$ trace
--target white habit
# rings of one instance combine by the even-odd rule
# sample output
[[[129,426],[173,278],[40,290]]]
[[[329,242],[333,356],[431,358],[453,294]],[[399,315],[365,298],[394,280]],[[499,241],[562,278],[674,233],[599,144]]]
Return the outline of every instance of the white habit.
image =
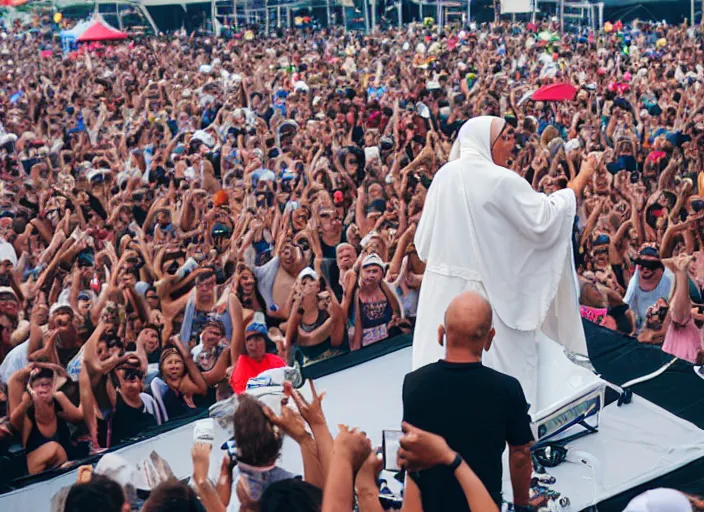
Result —
[[[529,403],[536,405],[538,380],[538,335],[539,330],[574,353],[587,355],[586,343],[579,312],[577,281],[573,263],[571,235],[576,208],[576,196],[570,188],[548,195],[534,191],[527,181],[514,172],[493,163],[490,140],[492,116],[473,118],[462,126],[447,164],[438,171],[429,190],[415,237],[415,244],[419,255],[427,264],[421,289],[413,345],[413,369],[444,358],[444,350],[438,343],[438,330],[450,301],[461,292],[471,290],[479,292],[488,299],[493,309],[496,334],[490,351],[484,353],[483,364],[519,379]]]

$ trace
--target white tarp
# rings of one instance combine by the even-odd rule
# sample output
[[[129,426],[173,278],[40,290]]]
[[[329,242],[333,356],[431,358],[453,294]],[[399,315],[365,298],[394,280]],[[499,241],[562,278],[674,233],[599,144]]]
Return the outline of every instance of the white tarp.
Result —
[[[526,13],[533,12],[535,8],[535,0],[501,0],[500,4],[501,10],[501,14],[522,13]]]

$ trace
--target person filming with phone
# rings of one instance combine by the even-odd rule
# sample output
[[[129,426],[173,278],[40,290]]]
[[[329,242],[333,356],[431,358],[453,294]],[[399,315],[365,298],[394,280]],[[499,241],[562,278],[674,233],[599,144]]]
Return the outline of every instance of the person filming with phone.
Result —
[[[403,385],[403,421],[419,429],[441,436],[458,456],[454,459],[417,472],[410,466],[404,496],[404,511],[458,511],[470,510],[465,495],[454,473],[464,459],[485,487],[499,508],[502,501],[502,455],[508,442],[509,448],[509,462],[514,504],[518,510],[529,505],[529,491],[532,467],[530,448],[533,439],[528,412],[529,407],[520,383],[514,378],[482,365],[482,354],[491,348],[495,332],[492,326],[492,309],[489,303],[476,292],[464,292],[453,299],[445,312],[444,323],[438,327],[438,341],[446,350],[445,358],[425,366],[407,375]],[[461,395],[448,390],[463,390]]]

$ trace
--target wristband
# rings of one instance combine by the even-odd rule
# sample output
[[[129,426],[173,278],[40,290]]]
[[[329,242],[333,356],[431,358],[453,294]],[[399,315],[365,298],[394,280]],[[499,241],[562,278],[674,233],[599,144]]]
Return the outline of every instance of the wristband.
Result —
[[[447,467],[454,473],[458,467],[462,464],[463,460],[460,454],[456,452],[453,462],[448,465]]]

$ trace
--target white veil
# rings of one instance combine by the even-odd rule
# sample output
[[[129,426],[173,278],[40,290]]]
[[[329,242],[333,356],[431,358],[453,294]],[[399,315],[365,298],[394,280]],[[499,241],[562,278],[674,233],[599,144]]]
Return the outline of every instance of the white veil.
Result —
[[[467,121],[461,128],[452,149],[449,162],[438,171],[427,194],[422,216],[415,235],[415,245],[422,260],[427,261],[427,270],[440,275],[481,282],[496,313],[509,328],[521,331],[531,331],[548,327],[548,335],[580,354],[587,354],[579,315],[577,294],[574,284],[571,244],[572,227],[576,211],[576,199],[572,190],[566,189],[547,196],[533,190],[530,184],[515,172],[495,164],[491,155],[491,124],[495,117],[481,116]],[[549,313],[554,303],[558,303],[559,333],[544,324],[553,324],[554,316]],[[578,325],[580,333],[573,332],[574,324]],[[419,318],[423,312],[419,304]],[[563,305],[570,311],[560,310]]]
[[[491,126],[493,121],[498,119],[502,124],[502,129],[505,122],[502,118],[490,116],[480,116],[469,120],[463,124],[459,131],[456,139],[452,146],[448,161],[452,162],[461,158],[479,157],[493,163],[493,159],[491,153]]]

